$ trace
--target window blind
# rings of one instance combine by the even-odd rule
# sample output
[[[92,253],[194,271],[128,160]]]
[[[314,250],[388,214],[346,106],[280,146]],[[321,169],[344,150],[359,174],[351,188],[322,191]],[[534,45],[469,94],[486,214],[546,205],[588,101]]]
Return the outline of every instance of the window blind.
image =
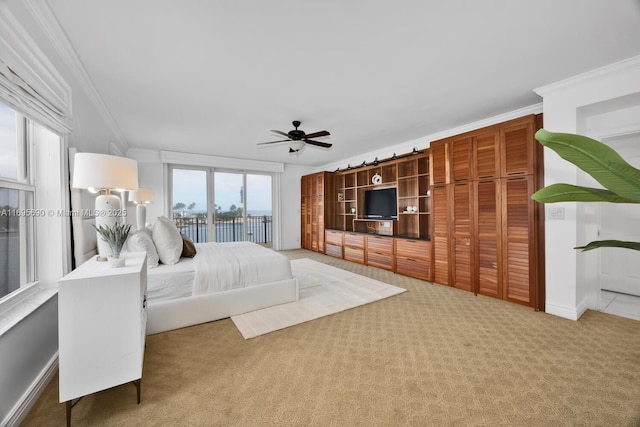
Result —
[[[10,106],[23,114],[61,134],[66,134],[71,132],[70,122],[70,118],[64,105],[60,105],[55,101],[44,96],[36,89],[19,75],[0,57],[0,98]]]

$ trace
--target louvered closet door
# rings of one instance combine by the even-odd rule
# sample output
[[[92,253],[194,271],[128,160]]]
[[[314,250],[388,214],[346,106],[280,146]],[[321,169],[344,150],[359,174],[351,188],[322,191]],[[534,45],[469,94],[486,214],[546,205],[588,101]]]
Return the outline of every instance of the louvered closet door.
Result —
[[[449,218],[448,211],[448,195],[447,186],[437,186],[431,189],[432,201],[433,233],[434,282],[445,285],[449,285],[449,248],[448,243],[449,239],[448,232],[448,222]]]
[[[441,143],[443,144],[435,144],[430,147],[431,157],[431,168],[432,185],[445,184],[447,181],[447,144]]]
[[[500,176],[500,150],[499,137],[500,135],[498,131],[494,131],[474,137],[475,163],[475,175],[479,180],[484,179],[496,178]]]
[[[453,196],[452,240],[452,258],[453,286],[468,291],[474,291],[473,281],[472,283],[473,257],[472,232],[473,228],[471,211],[472,189],[471,183],[460,183],[452,186]]]
[[[502,155],[501,168],[503,177],[514,177],[524,175],[534,175],[535,155],[534,122],[531,118],[521,123],[510,126],[502,130]]]
[[[453,182],[470,181],[472,173],[471,167],[472,163],[472,139],[470,137],[449,141],[451,161],[451,173]]]
[[[503,180],[503,224],[502,228],[503,236],[503,279],[504,299],[526,305],[533,306],[535,301],[535,250],[533,228],[533,221],[534,203],[530,197],[533,191],[533,177],[528,176]]]
[[[475,204],[477,235],[476,243],[477,263],[476,272],[478,293],[502,299],[501,239],[500,179],[491,180],[476,182],[475,195]]]

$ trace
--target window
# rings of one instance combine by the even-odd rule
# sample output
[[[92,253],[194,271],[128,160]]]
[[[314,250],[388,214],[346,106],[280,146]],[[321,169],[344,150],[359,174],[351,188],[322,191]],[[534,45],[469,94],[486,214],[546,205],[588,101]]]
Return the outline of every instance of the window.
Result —
[[[34,249],[34,216],[36,212],[34,205],[35,188],[33,183],[29,161],[30,148],[28,141],[28,133],[29,120],[0,102],[0,299],[23,286],[33,282],[35,278]]]
[[[214,168],[191,168],[175,166],[171,170],[172,200],[172,213],[174,221],[181,232],[196,242],[214,241],[218,242],[249,241],[267,246],[272,246],[272,214],[272,175],[267,173],[251,173],[235,170],[218,170]]]

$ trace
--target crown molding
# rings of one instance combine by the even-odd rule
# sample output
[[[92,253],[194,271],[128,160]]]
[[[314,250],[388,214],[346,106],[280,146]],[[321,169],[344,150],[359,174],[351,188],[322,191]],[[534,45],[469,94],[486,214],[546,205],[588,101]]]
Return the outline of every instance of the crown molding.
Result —
[[[574,87],[583,85],[589,82],[595,81],[605,76],[618,75],[624,74],[630,72],[636,72],[640,71],[640,55],[638,55],[621,61],[580,74],[569,78],[534,89],[534,92],[543,97],[545,97],[556,92],[574,88]]]
[[[194,166],[213,167],[242,170],[243,171],[266,172],[275,172],[280,173],[284,172],[284,163],[256,160],[235,158],[207,155],[168,151],[160,151],[160,156],[162,163],[168,164]]]
[[[34,18],[52,44],[63,61],[69,69],[73,76],[97,110],[117,140],[109,145],[117,145],[116,151],[123,153],[129,148],[129,144],[121,130],[92,81],[84,66],[69,41],[46,0],[23,0],[24,5]],[[112,146],[109,150],[113,150]]]
[[[344,168],[349,164],[353,166],[361,165],[362,161],[370,162],[377,158],[386,158],[391,157],[393,153],[398,155],[411,152],[415,148],[420,150],[429,148],[431,141],[435,141],[452,136],[461,134],[521,117],[531,114],[538,114],[543,112],[543,103],[538,103],[533,105],[524,107],[494,116],[442,131],[384,148],[379,150],[368,152],[358,156],[336,162],[334,162],[315,168],[317,170],[334,170],[337,168]]]

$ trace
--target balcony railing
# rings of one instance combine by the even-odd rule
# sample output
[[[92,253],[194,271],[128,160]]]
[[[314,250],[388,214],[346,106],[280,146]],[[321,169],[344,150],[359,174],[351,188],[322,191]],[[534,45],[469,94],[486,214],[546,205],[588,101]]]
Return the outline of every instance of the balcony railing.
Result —
[[[215,242],[227,242],[240,241],[244,240],[244,231],[246,226],[247,234],[247,240],[255,243],[266,244],[272,243],[272,216],[247,216],[246,221],[241,218],[215,218]],[[208,225],[206,217],[174,217],[173,220],[180,232],[188,237],[195,242],[204,242],[208,241]]]

